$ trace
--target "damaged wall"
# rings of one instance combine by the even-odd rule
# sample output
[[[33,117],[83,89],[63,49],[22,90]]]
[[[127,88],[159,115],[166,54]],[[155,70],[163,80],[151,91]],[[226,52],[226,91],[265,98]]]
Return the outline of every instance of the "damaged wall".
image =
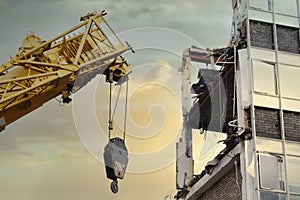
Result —
[[[231,199],[238,200],[242,199],[241,189],[242,185],[242,178],[239,164],[236,169],[234,165],[233,168],[229,171],[228,171],[226,175],[220,178],[221,179],[217,182],[207,191],[198,199],[202,200],[210,200]]]
[[[281,137],[279,124],[279,111],[274,109],[268,108],[256,107],[255,110],[255,122],[256,134],[257,136],[273,138],[278,139],[282,138]]]
[[[290,27],[279,25],[276,26],[277,30],[278,46],[278,50],[280,51],[284,51],[294,53],[299,53],[299,32],[297,28]]]
[[[251,46],[269,49],[274,49],[274,37],[273,24],[271,23],[263,22],[254,20],[250,20],[250,34]],[[278,50],[293,53],[299,53],[299,32],[298,28],[280,25],[277,24],[276,27],[277,36]]]
[[[250,35],[251,45],[257,47],[265,48],[270,49],[274,49],[273,33],[273,29],[272,24],[264,22],[262,22],[251,20],[250,23]]]
[[[287,111],[284,111],[284,115],[283,113],[284,118],[284,122],[285,138],[288,140],[296,141],[300,142],[300,113]]]
[[[259,107],[255,107],[255,117],[256,135],[262,137],[278,139],[282,139],[281,135],[280,120],[279,110],[268,108]],[[300,142],[300,113],[289,111],[284,111],[283,115],[284,121],[284,125],[285,139],[287,140],[296,141]]]

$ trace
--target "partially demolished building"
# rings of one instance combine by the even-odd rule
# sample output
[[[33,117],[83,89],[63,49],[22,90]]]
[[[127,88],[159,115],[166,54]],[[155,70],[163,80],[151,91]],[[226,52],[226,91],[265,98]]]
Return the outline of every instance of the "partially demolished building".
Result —
[[[300,45],[299,41],[300,13],[299,0],[232,0],[233,16],[233,35],[229,47],[209,51],[193,47],[184,51],[182,68],[183,80],[182,78],[183,125],[182,136],[177,145],[177,194],[174,199],[196,200],[201,199],[217,200],[222,199],[265,200],[300,200],[300,92],[298,88],[300,84]],[[207,163],[201,174],[194,174],[192,147],[192,129],[198,129],[202,132],[222,132],[227,134],[227,139],[222,141],[226,147],[212,160]],[[199,68],[198,82],[191,84],[191,67],[193,62],[205,63],[206,67]],[[193,104],[190,103],[192,96],[196,99]]]

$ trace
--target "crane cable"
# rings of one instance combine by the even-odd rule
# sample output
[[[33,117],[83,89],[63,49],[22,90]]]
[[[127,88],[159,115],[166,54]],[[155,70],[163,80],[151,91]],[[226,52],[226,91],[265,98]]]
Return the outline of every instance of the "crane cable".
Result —
[[[113,112],[112,111],[112,84],[110,81],[109,94],[109,128],[108,126],[109,132],[109,141],[111,138],[111,132],[113,129],[113,122],[119,99],[120,94],[122,89],[122,86],[124,82],[124,80],[121,80],[121,81],[117,97],[116,96],[116,100]],[[126,135],[126,131],[127,113],[128,95],[128,90],[129,86],[127,76],[126,78],[126,88],[125,105],[124,123],[123,138],[124,142],[125,140]],[[122,79],[124,78],[123,76]]]
[[[126,130],[127,120],[127,110],[128,98],[128,94],[129,82],[127,78],[126,86],[126,90],[125,101],[125,105],[124,118],[124,122],[123,135],[123,139],[125,143]]]
[[[109,88],[109,127],[108,125],[109,132],[108,137],[109,141],[111,137],[111,132],[113,129],[112,112],[111,114],[112,106],[112,84],[110,81]]]

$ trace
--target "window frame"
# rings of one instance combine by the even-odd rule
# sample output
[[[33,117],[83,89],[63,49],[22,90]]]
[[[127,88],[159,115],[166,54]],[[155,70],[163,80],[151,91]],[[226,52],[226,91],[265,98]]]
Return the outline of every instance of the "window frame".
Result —
[[[283,193],[287,191],[286,188],[286,182],[284,166],[285,168],[285,162],[284,155],[276,153],[267,152],[261,151],[260,151],[258,152],[257,153],[258,166],[258,170],[259,188],[268,191]],[[277,171],[278,183],[277,181],[278,187],[279,188],[271,188],[263,186],[262,179],[262,161],[261,156],[277,156],[281,157],[281,162],[280,166],[278,166],[278,169],[282,171],[279,173],[280,171]],[[281,184],[279,177],[280,179],[281,177],[282,182]],[[278,162],[276,163],[278,164]]]

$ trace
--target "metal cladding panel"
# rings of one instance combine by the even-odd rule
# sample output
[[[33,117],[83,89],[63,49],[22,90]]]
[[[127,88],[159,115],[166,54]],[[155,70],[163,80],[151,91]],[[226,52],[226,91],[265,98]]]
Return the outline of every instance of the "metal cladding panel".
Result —
[[[198,83],[193,84],[192,88],[195,93],[199,95],[193,106],[190,112],[189,118],[190,126],[195,129],[201,129],[218,132],[228,132],[229,128],[227,124],[233,117],[233,104],[234,92],[233,88],[234,82],[234,71],[232,65],[228,65],[230,66],[225,67],[221,73],[219,70],[205,69],[200,69],[201,76]]]
[[[240,98],[240,103],[239,107],[246,107],[250,106],[250,100],[251,82],[251,78],[252,74],[251,67],[248,60],[247,50],[245,49],[243,49],[238,51],[239,63],[239,70],[237,70],[238,79],[237,80],[237,95],[239,100]]]

